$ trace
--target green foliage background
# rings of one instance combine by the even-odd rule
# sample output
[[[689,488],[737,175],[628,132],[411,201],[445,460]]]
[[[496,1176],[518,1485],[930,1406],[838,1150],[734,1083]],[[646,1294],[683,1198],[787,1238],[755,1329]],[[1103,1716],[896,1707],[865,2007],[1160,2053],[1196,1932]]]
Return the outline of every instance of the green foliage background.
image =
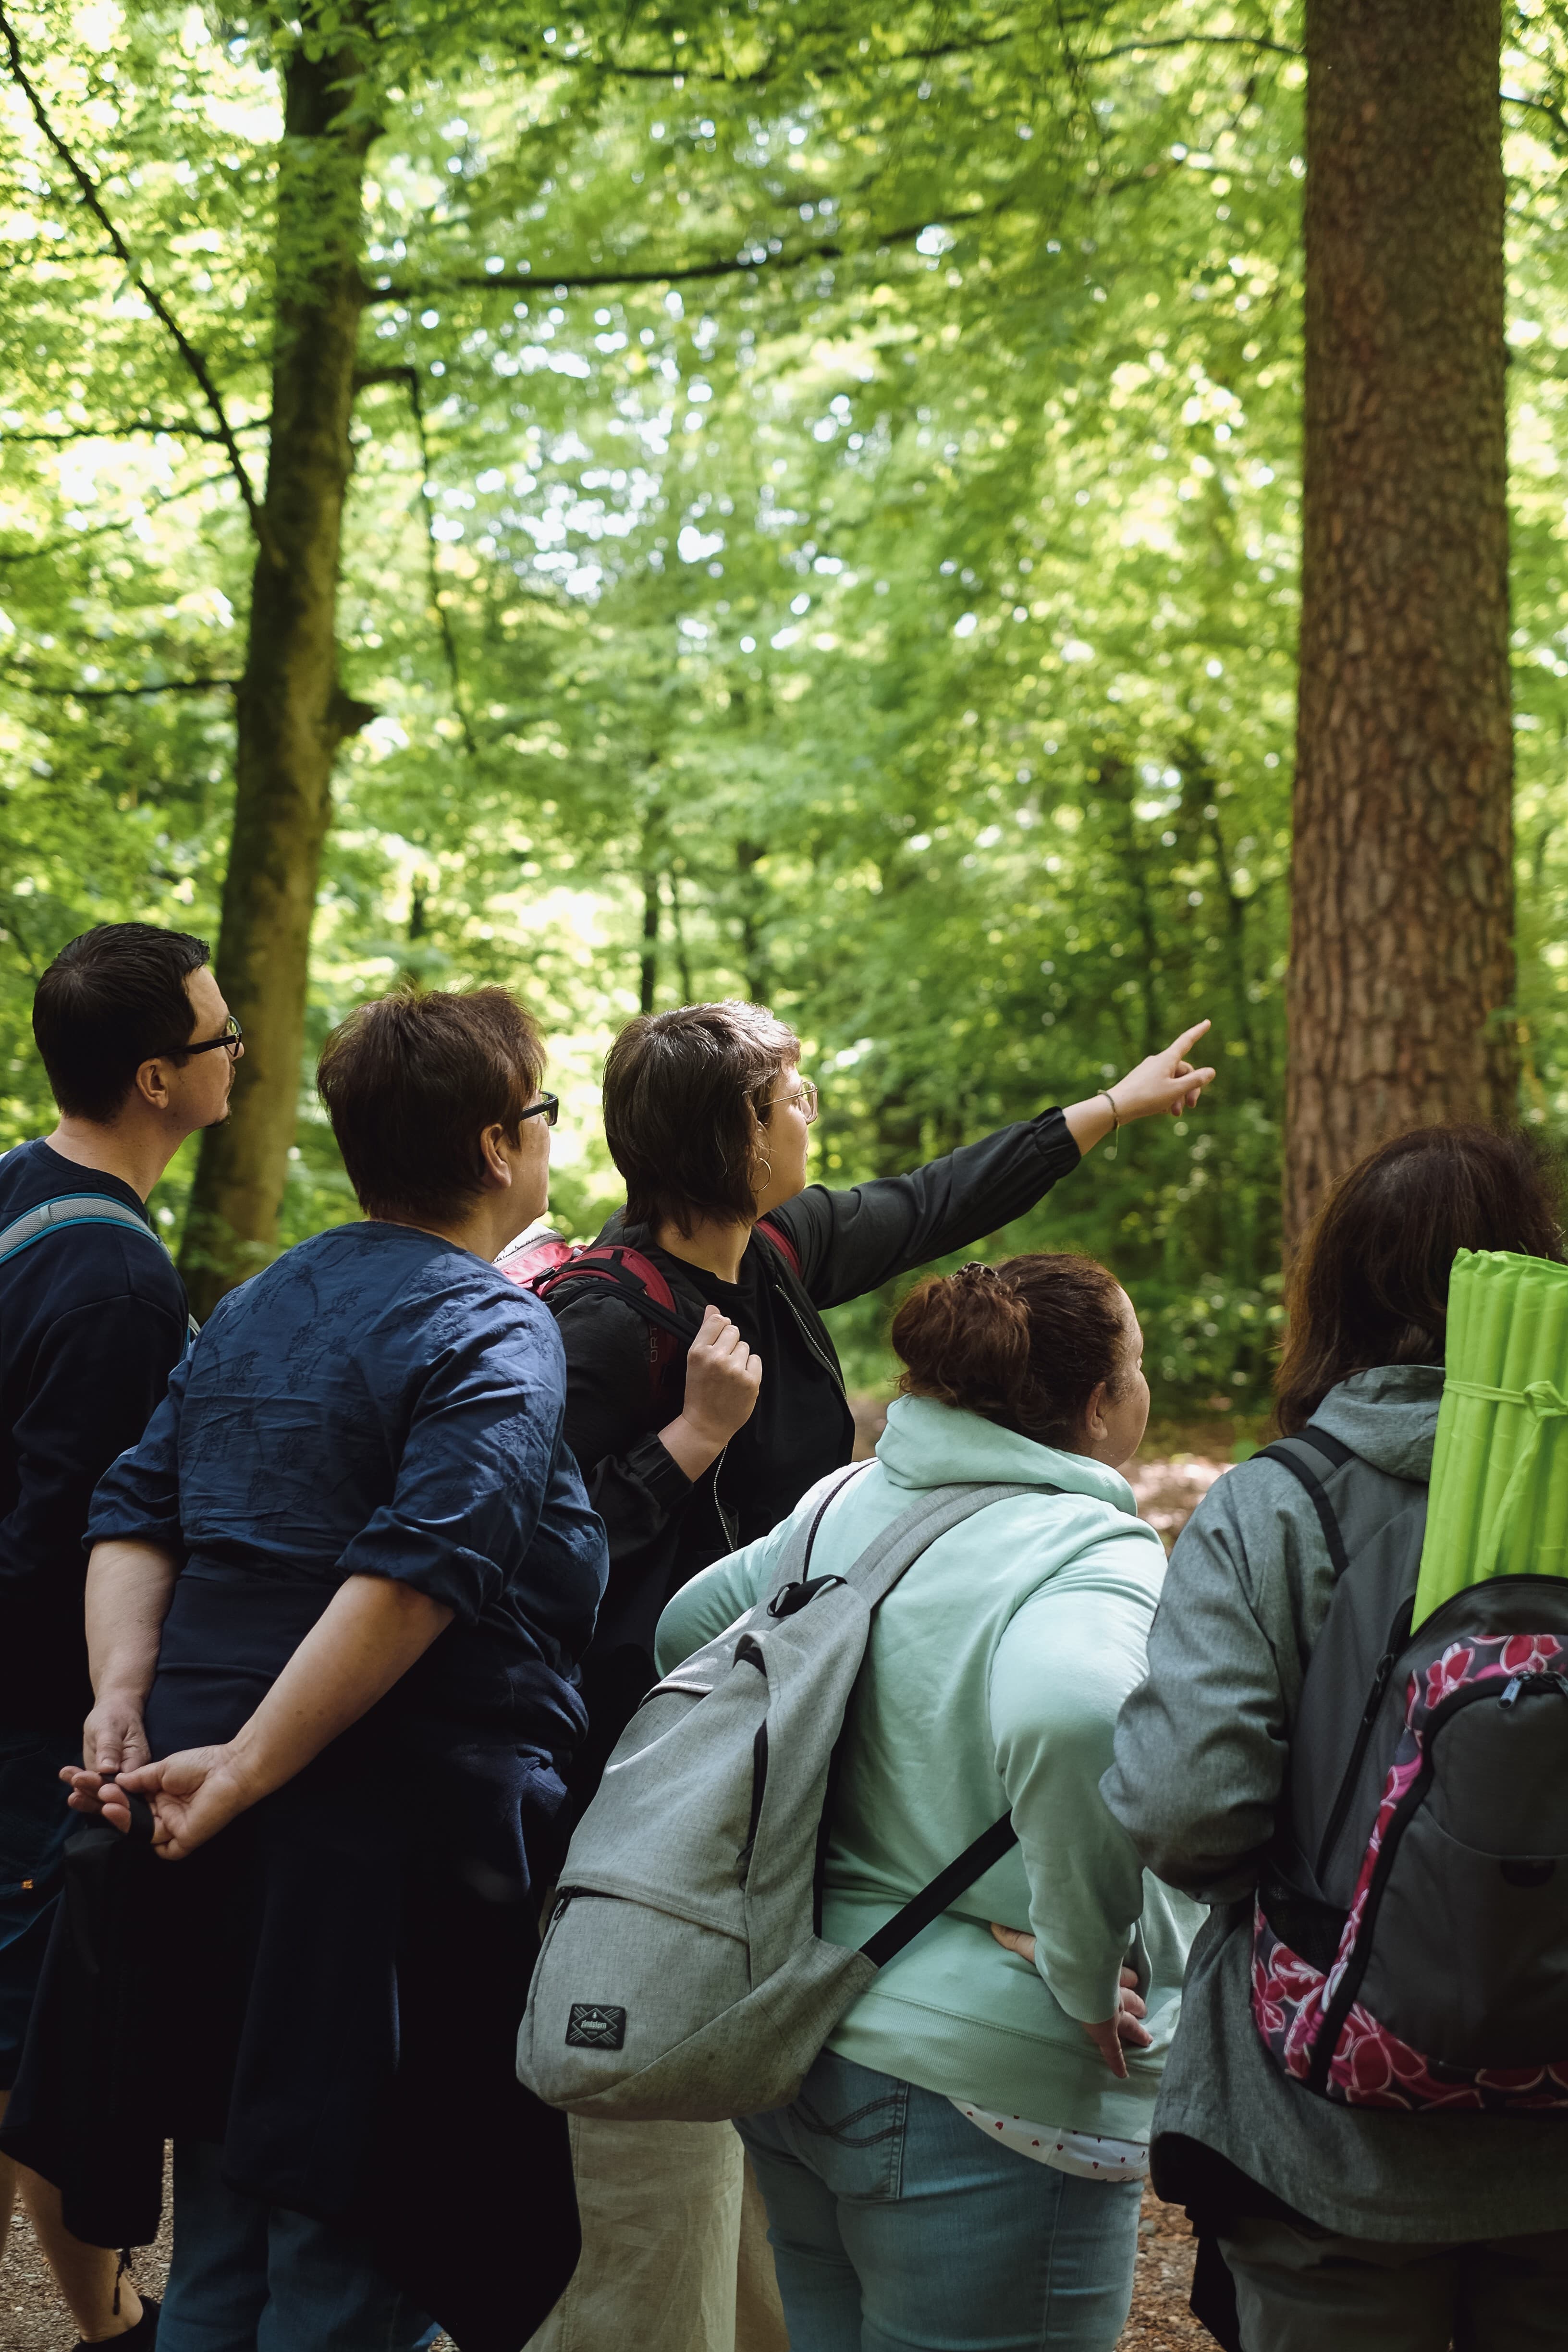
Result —
[[[1169,1410],[1258,1404],[1279,1315],[1278,1187],[1297,533],[1302,61],[1291,5],[911,6],[891,26],[865,0],[608,13],[525,5],[378,15],[378,121],[366,208],[364,362],[342,620],[344,684],[380,715],[346,751],[315,946],[310,1037],[396,978],[516,984],[549,1020],[568,1113],[558,1138],[557,1217],[587,1233],[616,1196],[594,1118],[597,1064],[616,1024],[643,1002],[745,992],[798,1025],[825,1099],[816,1173],[836,1184],[898,1167],[1099,1085],[1205,1013],[1222,1078],[1200,1116],[1123,1138],[992,1247],[1075,1245],[1112,1262],[1143,1310],[1157,1397]],[[221,887],[233,754],[228,689],[242,663],[250,552],[238,499],[195,386],[11,87],[0,110],[0,176],[11,262],[0,307],[0,1143],[37,1131],[47,1106],[26,1026],[33,978],[87,922],[132,914],[211,931]],[[265,460],[279,53],[299,29],[258,13],[37,0],[14,18],[35,76],[138,260],[207,358],[256,473]],[[1502,68],[1510,173],[1521,935],[1527,1116],[1557,1128],[1568,1114],[1568,946],[1563,943],[1568,585],[1562,548],[1568,308],[1562,232],[1563,12],[1516,6]],[[305,1073],[284,1242],[355,1212]],[[852,1380],[884,1377],[885,1299],[837,1318]],[[189,1171],[174,1169],[159,1212],[175,1228]]]

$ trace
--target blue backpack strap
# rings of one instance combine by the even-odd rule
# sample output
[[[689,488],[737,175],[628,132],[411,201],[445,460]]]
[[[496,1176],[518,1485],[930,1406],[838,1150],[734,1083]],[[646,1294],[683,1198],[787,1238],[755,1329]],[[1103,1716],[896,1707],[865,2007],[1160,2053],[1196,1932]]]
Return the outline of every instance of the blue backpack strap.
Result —
[[[127,1205],[104,1195],[88,1192],[55,1198],[23,1214],[0,1231],[0,1265],[53,1232],[85,1224],[110,1224],[130,1229],[151,1240],[169,1255],[166,1244],[144,1218]],[[188,1315],[185,1353],[194,1345],[201,1326]]]
[[[1317,1472],[1299,1454],[1289,1449],[1305,1443],[1336,1468],[1352,1458],[1352,1451],[1325,1432],[1310,1425],[1289,1439],[1278,1440],[1250,1458],[1274,1460],[1291,1473],[1311,1498],[1324,1537],[1336,1582],[1347,1570],[1349,1560],[1342,1532],[1325,1488]]]

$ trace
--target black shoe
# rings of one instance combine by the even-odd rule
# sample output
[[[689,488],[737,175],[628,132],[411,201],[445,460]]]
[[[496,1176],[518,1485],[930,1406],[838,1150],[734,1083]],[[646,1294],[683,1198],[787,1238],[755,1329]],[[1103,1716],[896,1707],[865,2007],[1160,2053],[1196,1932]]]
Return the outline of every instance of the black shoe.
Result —
[[[101,2352],[104,2346],[113,2346],[116,2352],[154,2352],[161,2307],[158,2302],[143,2294],[142,2316],[134,2326],[116,2336],[98,2340],[97,2344],[89,2344],[86,2339],[79,2339],[75,2352]]]

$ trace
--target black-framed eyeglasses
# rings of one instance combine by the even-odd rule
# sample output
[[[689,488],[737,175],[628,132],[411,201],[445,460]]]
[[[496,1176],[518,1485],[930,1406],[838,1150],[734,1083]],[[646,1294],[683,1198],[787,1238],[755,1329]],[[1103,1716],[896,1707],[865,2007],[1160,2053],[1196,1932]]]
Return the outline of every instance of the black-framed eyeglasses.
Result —
[[[230,1014],[222,1033],[216,1037],[184,1047],[183,1052],[187,1055],[196,1055],[222,1047],[227,1050],[232,1061],[237,1061],[243,1045],[244,1033],[238,1019]]]
[[[537,1116],[544,1118],[548,1127],[552,1128],[557,1124],[559,1107],[559,1097],[551,1094],[542,1094],[538,1101],[528,1106],[521,1114],[521,1119]]]

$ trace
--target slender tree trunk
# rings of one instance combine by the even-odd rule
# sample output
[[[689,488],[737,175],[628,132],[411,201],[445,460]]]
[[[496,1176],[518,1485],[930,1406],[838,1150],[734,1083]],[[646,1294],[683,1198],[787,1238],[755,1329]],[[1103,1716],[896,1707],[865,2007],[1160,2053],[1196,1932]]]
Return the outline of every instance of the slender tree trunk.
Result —
[[[691,962],[684,926],[684,916],[678,875],[672,870],[668,876],[668,892],[678,980],[683,1003],[689,1004],[695,1001]]]
[[[1308,0],[1304,514],[1298,755],[1295,792],[1285,1206],[1288,1242],[1295,1242],[1331,1181],[1377,1141],[1415,1123],[1450,1118],[1505,1120],[1514,1113],[1511,774],[1504,371],[1503,177],[1500,154],[1499,0]]]
[[[657,869],[647,869],[642,875],[643,913],[639,969],[639,1012],[646,1015],[654,1012],[658,979],[660,908],[660,877]]]
[[[237,795],[217,960],[219,980],[247,1034],[228,1123],[204,1135],[181,1265],[198,1315],[271,1256],[296,1123],[307,992],[310,938],[338,745],[373,714],[345,696],[338,680],[336,612],[342,515],[351,462],[349,433],[361,305],[360,247],[363,164],[374,125],[351,111],[363,75],[363,55],[339,35],[337,46],[314,58],[298,42],[286,67],[285,124],[278,193],[272,425],[262,544],[255,569],[246,670],[237,700]]]
[[[750,1002],[765,1005],[769,989],[768,971],[763,929],[763,914],[766,893],[756,868],[766,853],[764,845],[743,839],[736,845],[736,863],[740,907],[739,929],[744,983]]]
[[[1160,987],[1161,941],[1150,877],[1150,859],[1138,830],[1134,809],[1134,773],[1127,762],[1113,754],[1102,761],[1098,778],[1100,790],[1117,813],[1120,839],[1118,856],[1121,877],[1131,899],[1131,914],[1139,941],[1142,1018],[1142,1055],[1152,1055],[1165,1043],[1168,1033],[1162,1010]]]

